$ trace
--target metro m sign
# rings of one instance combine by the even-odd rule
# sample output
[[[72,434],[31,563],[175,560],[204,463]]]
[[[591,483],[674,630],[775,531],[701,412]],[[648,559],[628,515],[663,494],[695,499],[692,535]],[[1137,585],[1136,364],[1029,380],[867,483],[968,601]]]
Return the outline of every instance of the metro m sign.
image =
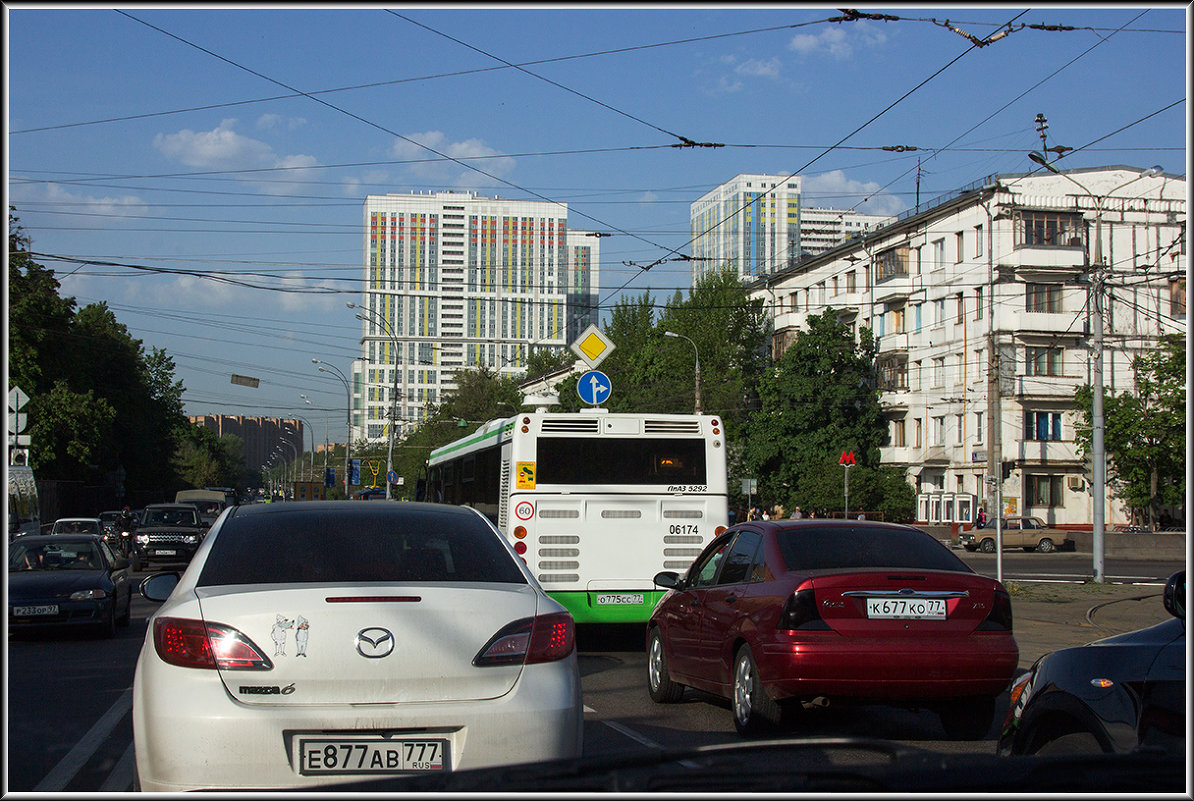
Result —
[[[855,465],[855,458],[852,450],[848,452],[843,450],[839,463],[841,465]]]

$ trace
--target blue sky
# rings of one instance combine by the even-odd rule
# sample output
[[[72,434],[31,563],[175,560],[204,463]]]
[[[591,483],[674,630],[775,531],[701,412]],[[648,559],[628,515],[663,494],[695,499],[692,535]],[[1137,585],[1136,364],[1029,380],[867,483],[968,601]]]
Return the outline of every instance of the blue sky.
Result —
[[[343,386],[314,369],[313,357],[347,368],[358,352],[359,324],[344,302],[360,300],[363,199],[369,193],[462,189],[509,198],[545,198],[568,203],[571,227],[602,231],[601,301],[608,308],[624,292],[666,300],[690,283],[684,262],[664,262],[645,273],[639,266],[687,249],[689,203],[741,171],[804,175],[806,203],[887,214],[910,208],[930,199],[993,174],[1035,170],[1026,153],[1042,148],[1035,117],[1047,117],[1046,144],[1072,147],[1059,166],[1159,165],[1183,177],[1187,168],[1187,11],[1183,6],[885,7],[860,11],[899,18],[844,20],[836,8],[677,6],[259,8],[67,8],[15,3],[7,6],[8,196],[40,257],[81,305],[105,300],[135,337],[172,353],[189,414],[303,415],[321,440],[327,419],[333,441],[344,437]],[[230,374],[258,377],[258,389],[230,384]],[[718,148],[675,148],[683,139],[724,144]]]

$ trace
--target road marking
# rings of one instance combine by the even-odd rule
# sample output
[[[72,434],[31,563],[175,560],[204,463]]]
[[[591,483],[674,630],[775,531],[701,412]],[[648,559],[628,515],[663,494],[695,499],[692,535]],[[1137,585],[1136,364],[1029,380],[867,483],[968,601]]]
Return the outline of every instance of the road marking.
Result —
[[[131,791],[133,782],[133,773],[135,762],[135,752],[134,743],[130,743],[128,747],[109,775],[99,789],[100,792],[124,792]]]
[[[33,787],[33,792],[61,792],[92,756],[123,717],[132,709],[132,689],[125,690],[113,705],[91,728],[37,786]]]
[[[617,722],[616,721],[601,721],[605,725],[646,747],[658,750],[665,750],[664,746],[652,740]],[[679,760],[678,764],[689,769],[700,767],[697,763],[691,760]]]

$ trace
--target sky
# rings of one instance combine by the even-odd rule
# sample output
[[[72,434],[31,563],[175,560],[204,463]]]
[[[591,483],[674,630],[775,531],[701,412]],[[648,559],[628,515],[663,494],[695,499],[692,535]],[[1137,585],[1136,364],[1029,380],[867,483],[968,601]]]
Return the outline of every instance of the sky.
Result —
[[[806,205],[893,215],[994,174],[1038,171],[1028,152],[1065,146],[1059,167],[1153,166],[1184,177],[1188,166],[1188,12],[1182,5],[924,6],[865,7],[855,19],[832,7],[677,5],[247,7],[77,7],[7,3],[6,58],[7,195],[36,255],[80,306],[103,301],[146,349],[163,347],[174,359],[187,413],[302,417],[318,439],[345,440],[344,386],[311,362],[319,358],[346,373],[359,352],[360,323],[344,303],[361,299],[365,195],[454,190],[512,199],[545,199],[568,204],[569,227],[602,232],[599,298],[604,319],[618,299],[649,295],[661,304],[690,286],[689,264],[671,257],[688,252],[690,203],[741,172],[801,175]],[[260,379],[256,388],[231,383],[232,374]]]

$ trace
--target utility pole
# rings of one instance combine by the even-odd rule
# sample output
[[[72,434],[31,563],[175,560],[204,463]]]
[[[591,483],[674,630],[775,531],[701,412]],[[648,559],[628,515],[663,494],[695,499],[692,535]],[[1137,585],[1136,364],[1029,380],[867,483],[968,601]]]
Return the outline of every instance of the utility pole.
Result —
[[[995,519],[996,565],[996,580],[1002,582],[1002,491],[1001,390],[1000,383],[1001,361],[997,346],[995,293],[996,289],[994,262],[994,235],[993,231],[995,216],[990,212],[994,197],[994,191],[986,209],[988,218],[987,235],[988,289],[987,295],[988,329],[987,341],[988,355],[988,477],[988,520]]]

